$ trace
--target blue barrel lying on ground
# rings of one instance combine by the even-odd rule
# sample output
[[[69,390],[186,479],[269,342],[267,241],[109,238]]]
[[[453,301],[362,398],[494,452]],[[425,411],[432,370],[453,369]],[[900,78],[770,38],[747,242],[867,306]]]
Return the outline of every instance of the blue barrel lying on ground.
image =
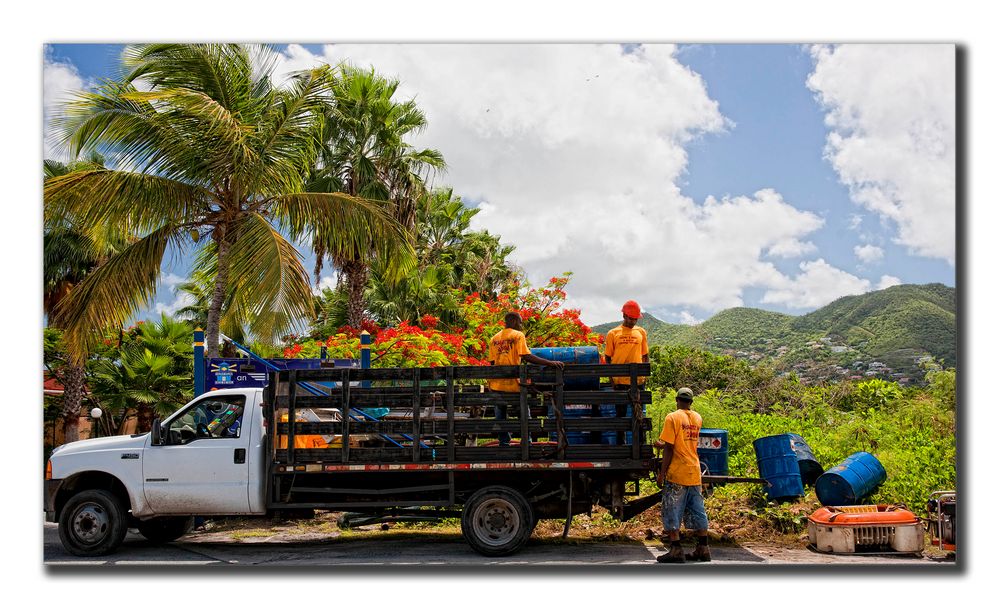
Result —
[[[701,428],[697,451],[703,470],[705,467],[710,475],[727,476],[729,472],[728,461],[728,431],[723,429]]]
[[[829,469],[819,477],[815,484],[815,488],[818,499],[825,506],[837,506],[857,504],[868,496],[874,493],[887,477],[885,470],[877,458],[868,452],[856,452],[837,465]]]
[[[577,364],[600,364],[599,349],[595,346],[579,346],[577,347],[552,347],[530,348],[531,353],[545,359],[562,362],[568,365]],[[597,390],[599,386],[599,376],[589,376],[585,377],[565,377],[564,389],[569,390]],[[542,381],[553,382],[556,376],[552,373],[543,375]]]
[[[792,448],[796,455],[798,461],[799,471],[804,485],[814,485],[819,476],[823,475],[823,468],[814,455],[804,438],[797,434],[790,434],[792,444]]]
[[[789,433],[756,439],[753,444],[756,455],[760,476],[769,482],[766,491],[769,500],[783,500],[796,498],[805,495],[796,454],[792,447],[792,440]]]

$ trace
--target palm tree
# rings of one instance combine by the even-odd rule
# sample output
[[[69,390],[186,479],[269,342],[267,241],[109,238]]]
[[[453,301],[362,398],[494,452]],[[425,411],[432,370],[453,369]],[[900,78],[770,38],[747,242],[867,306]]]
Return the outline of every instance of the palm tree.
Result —
[[[110,433],[121,427],[128,418],[134,415],[138,417],[138,432],[149,431],[154,416],[172,413],[192,396],[193,374],[192,370],[193,350],[191,339],[192,326],[190,322],[171,318],[163,314],[158,321],[138,323],[134,331],[129,332],[121,345],[107,349],[89,365],[90,377],[94,397],[106,411],[108,420],[115,421],[107,429]]]
[[[127,243],[129,235],[113,226],[103,226],[98,229],[82,230],[69,215],[59,218],[47,218],[44,224],[43,249],[43,310],[51,328],[62,329],[54,313],[76,286]],[[60,418],[65,443],[79,440],[79,418],[85,390],[85,369],[81,358],[70,358],[58,367],[52,367],[50,371],[64,387]],[[80,171],[103,169],[104,161],[99,155],[91,155],[88,159],[66,164],[52,160],[43,161],[44,182]]]
[[[342,66],[338,75],[331,75],[332,101],[326,113],[325,143],[321,164],[311,177],[309,190],[320,192],[340,192],[352,196],[390,202],[393,217],[409,231],[415,227],[418,204],[425,190],[425,181],[430,171],[443,169],[445,165],[440,152],[431,149],[417,150],[405,142],[405,137],[419,133],[426,127],[426,119],[413,100],[398,102],[392,100],[400,83],[378,75],[374,71]],[[347,321],[350,326],[359,327],[364,314],[364,293],[367,286],[370,261],[376,254],[383,258],[389,273],[388,279],[394,281],[402,278],[412,262],[398,252],[400,241],[374,238],[356,248],[332,248],[320,240],[313,240],[316,257],[315,277],[317,282],[326,256],[341,270],[340,278],[346,284],[348,300]]]
[[[458,320],[458,302],[454,291],[499,295],[517,275],[517,271],[505,260],[514,247],[501,244],[499,238],[484,231],[470,231],[471,220],[479,210],[465,207],[460,197],[454,196],[452,189],[440,189],[426,194],[417,214],[416,233],[417,268],[398,281],[386,280],[386,267],[379,257],[371,264],[372,276],[365,298],[372,313],[381,324],[394,324],[404,320],[415,324],[425,314],[435,315],[447,324]]]
[[[405,321],[416,324],[424,314],[430,314],[441,319],[446,323],[451,323],[457,320],[458,304],[453,288],[455,277],[453,270],[446,266],[429,266],[420,268],[394,283],[383,279],[385,272],[382,261],[376,259],[372,268],[373,279],[366,295],[373,314],[382,325],[393,325]]]
[[[517,275],[517,270],[505,259],[514,251],[514,246],[501,244],[499,237],[484,231],[471,231],[471,220],[480,210],[466,207],[460,197],[454,195],[452,189],[437,189],[429,195],[427,204],[422,207],[418,215],[418,227],[417,250],[419,269],[433,265],[449,269],[453,274],[453,286],[468,292],[478,292],[486,294],[499,294]]]
[[[280,86],[273,84],[273,62],[265,62],[266,49],[241,45],[157,44],[126,47],[121,60],[126,73],[120,80],[106,81],[65,105],[56,123],[72,155],[99,149],[115,168],[79,171],[45,182],[46,218],[73,217],[83,229],[109,225],[124,226],[140,237],[87,276],[55,310],[71,352],[80,357],[103,329],[121,327],[154,293],[167,247],[182,251],[189,247],[208,251],[216,266],[206,321],[208,356],[218,357],[218,338],[223,305],[228,295],[238,293],[259,333],[274,333],[276,324],[309,317],[313,298],[300,255],[281,230],[296,238],[310,238],[332,252],[365,250],[372,239],[396,241],[404,251],[408,246],[406,231],[381,203],[338,192],[306,192],[304,179],[318,158],[331,79],[329,65],[298,73]]]

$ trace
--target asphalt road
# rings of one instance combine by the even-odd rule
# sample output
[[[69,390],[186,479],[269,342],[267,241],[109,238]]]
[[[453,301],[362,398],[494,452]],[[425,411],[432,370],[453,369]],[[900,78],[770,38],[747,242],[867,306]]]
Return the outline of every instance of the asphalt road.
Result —
[[[291,541],[262,537],[238,541],[194,533],[168,545],[154,546],[131,530],[122,547],[114,554],[97,558],[79,558],[66,552],[59,541],[56,524],[45,523],[43,560],[48,567],[83,566],[267,566],[275,567],[370,566],[617,566],[668,568],[713,568],[729,566],[791,565],[796,566],[867,566],[874,564],[898,567],[954,565],[950,562],[907,556],[831,556],[807,550],[768,546],[712,546],[712,562],[677,565],[661,565],[654,560],[661,550],[638,542],[572,542],[532,540],[520,553],[504,558],[486,558],[474,552],[457,536],[431,534],[394,538],[388,534],[383,538],[352,538],[322,537]]]

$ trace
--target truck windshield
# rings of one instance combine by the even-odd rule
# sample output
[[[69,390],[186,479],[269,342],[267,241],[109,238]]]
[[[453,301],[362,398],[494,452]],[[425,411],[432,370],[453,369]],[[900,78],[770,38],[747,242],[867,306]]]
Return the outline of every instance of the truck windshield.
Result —
[[[200,400],[193,404],[179,416],[170,421],[166,427],[166,436],[169,443],[174,445],[185,444],[198,439],[212,439],[239,438],[241,430],[241,421],[245,404],[245,395],[227,395],[225,396],[210,396]]]

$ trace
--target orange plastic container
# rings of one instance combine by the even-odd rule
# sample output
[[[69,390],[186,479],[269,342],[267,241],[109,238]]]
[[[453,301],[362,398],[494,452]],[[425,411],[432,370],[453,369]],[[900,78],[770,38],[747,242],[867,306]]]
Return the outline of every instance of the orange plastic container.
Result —
[[[919,519],[911,511],[894,505],[855,505],[819,508],[808,517],[808,531],[810,543],[819,551],[834,553],[847,553],[888,551],[904,553],[920,553],[924,545],[924,529]]]
[[[822,507],[811,514],[807,519],[818,524],[834,526],[864,525],[911,524],[920,522],[912,512],[894,505],[856,505],[856,506]]]

